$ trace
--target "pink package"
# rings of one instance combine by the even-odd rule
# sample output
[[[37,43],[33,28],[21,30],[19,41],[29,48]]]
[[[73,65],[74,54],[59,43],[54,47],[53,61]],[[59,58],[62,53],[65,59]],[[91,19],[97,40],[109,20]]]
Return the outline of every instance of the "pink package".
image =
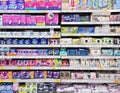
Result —
[[[26,15],[21,15],[20,18],[21,24],[19,25],[25,26],[26,24]]]
[[[26,18],[27,23],[25,23],[29,26],[36,26],[36,16],[30,16],[29,14]]]
[[[54,14],[50,13],[51,14],[46,14],[46,25],[58,25],[59,19],[59,15],[58,14]]]
[[[29,60],[30,67],[31,66],[36,66],[36,60]]]
[[[16,26],[20,25],[21,21],[20,23],[21,20],[20,15],[13,14],[11,18],[12,22],[13,27],[14,26]]]
[[[29,60],[24,60],[23,63],[24,61],[24,66],[30,66],[30,64]]]
[[[12,25],[12,21],[11,16],[10,14],[3,14],[2,18],[3,22],[2,20],[3,23],[1,23],[5,26]]]
[[[52,10],[60,10],[62,5],[62,1],[60,0],[49,0],[49,9]]]
[[[5,60],[0,60],[0,66],[6,66],[7,65],[7,61]]]
[[[8,71],[1,71],[0,74],[0,79],[8,79],[9,78],[8,73]]]
[[[37,26],[45,26],[45,16],[37,16],[36,18]]]
[[[17,66],[24,66],[24,64],[23,60],[18,60],[17,62]]]
[[[25,0],[24,4],[25,2],[24,6],[25,4],[25,10],[36,10],[37,2],[37,0]]]
[[[16,66],[16,60],[9,60],[8,63],[9,66]]]
[[[45,0],[37,0],[36,7],[37,5],[37,10],[44,10],[48,9],[49,3],[48,5],[49,2]]]

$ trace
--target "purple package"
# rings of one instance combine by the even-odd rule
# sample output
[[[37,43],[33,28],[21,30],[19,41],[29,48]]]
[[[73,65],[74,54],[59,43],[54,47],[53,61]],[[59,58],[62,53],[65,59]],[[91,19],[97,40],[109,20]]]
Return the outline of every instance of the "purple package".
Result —
[[[47,78],[53,78],[53,71],[47,71]]]
[[[15,79],[21,79],[21,76],[20,72],[16,71],[15,70],[12,74],[12,78]]]
[[[31,75],[30,71],[22,71],[21,74],[21,79],[31,79],[31,76],[30,73]]]
[[[34,76],[34,78],[44,78],[44,71],[35,71]]]
[[[19,21],[21,21],[20,16],[20,15],[13,14],[11,18],[12,22],[13,27],[14,26],[16,26],[20,25],[21,22]]]
[[[8,5],[8,9],[11,10],[16,10],[17,8],[17,0],[9,0]]]
[[[2,20],[3,23],[1,23],[5,26],[12,25],[11,15],[9,14],[3,14],[2,18],[3,22]]]
[[[17,0],[17,10],[24,10],[24,0]]]
[[[60,72],[58,71],[54,71],[53,74],[53,78],[55,79],[59,79],[60,77]]]
[[[8,1],[10,0],[0,0],[0,10],[7,10],[8,8]]]

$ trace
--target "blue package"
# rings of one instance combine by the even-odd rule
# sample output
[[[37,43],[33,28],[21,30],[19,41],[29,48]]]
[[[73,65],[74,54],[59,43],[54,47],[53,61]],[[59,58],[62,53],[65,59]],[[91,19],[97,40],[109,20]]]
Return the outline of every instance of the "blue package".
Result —
[[[78,27],[78,33],[90,33],[90,34],[94,33],[94,29],[96,28],[92,27]]]
[[[34,77],[35,79],[40,78],[44,78],[44,71],[35,71],[34,73]]]
[[[39,55],[46,56],[44,55],[48,55],[48,49],[39,49],[38,52],[39,50]]]
[[[0,10],[7,10],[8,8],[8,6],[9,0],[0,0]]]
[[[89,49],[79,49],[79,55],[82,56],[88,56],[89,54]]]
[[[68,15],[63,15],[63,18],[64,22],[71,22],[71,19],[72,15],[70,15],[66,14]]]
[[[4,44],[4,40],[0,40],[0,44],[3,45]]]
[[[10,45],[12,44],[12,39],[6,38],[8,39],[3,40],[5,41],[5,44]]]
[[[49,55],[53,55],[53,49],[49,49],[48,53]]]
[[[90,16],[81,16],[80,14],[79,19],[79,21],[82,22],[90,22]]]
[[[32,44],[36,45],[39,44],[39,39],[33,38],[32,40]]]
[[[24,0],[17,0],[17,10],[24,10]]]
[[[67,55],[74,55],[72,56],[77,55],[78,55],[78,49],[67,49]]]
[[[18,39],[18,44],[23,45],[24,43],[24,39]]]
[[[116,9],[120,9],[120,0],[116,0]]]
[[[54,55],[59,55],[60,50],[57,48],[55,48],[54,51]]]
[[[44,38],[41,38],[40,40],[40,44],[45,45],[49,44],[48,43],[48,39]]]
[[[26,45],[30,45],[31,44],[31,40],[29,39],[24,39],[24,44]]]
[[[17,45],[18,43],[18,39],[12,39],[12,44]]]
[[[17,10],[17,0],[9,0],[8,7],[9,10]]]

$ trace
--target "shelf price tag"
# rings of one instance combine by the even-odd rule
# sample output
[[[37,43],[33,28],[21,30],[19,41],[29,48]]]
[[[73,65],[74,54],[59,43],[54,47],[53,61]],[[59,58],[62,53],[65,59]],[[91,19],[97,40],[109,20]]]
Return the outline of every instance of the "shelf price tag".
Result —
[[[42,10],[42,13],[46,13],[46,10]]]
[[[28,70],[32,69],[30,67],[26,67],[27,71]]]
[[[0,70],[4,70],[4,67],[0,67]]]
[[[21,70],[22,70],[22,67],[19,67],[16,69]]]
[[[80,34],[79,36],[86,36],[84,34]]]
[[[52,70],[56,70],[56,67],[52,67]]]
[[[30,10],[25,10],[25,13],[30,13]]]
[[[119,80],[114,80],[115,85],[116,84],[119,84]]]
[[[11,82],[16,83],[16,80],[12,79]]]
[[[48,45],[51,47],[54,47],[54,45],[52,44]]]
[[[105,8],[104,11],[105,13],[109,13],[109,9]]]
[[[56,83],[60,83],[61,82],[60,79],[56,79],[55,81]]]
[[[0,83],[4,83],[5,81],[6,80],[2,79],[1,78]]]
[[[99,70],[104,70],[104,67],[99,67]]]

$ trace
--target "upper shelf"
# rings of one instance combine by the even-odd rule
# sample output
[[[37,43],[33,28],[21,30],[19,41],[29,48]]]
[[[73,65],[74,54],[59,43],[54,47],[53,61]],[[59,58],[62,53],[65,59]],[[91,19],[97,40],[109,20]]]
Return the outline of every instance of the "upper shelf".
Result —
[[[51,12],[56,13],[60,13],[62,11],[58,10],[0,10],[0,13],[47,13]]]
[[[63,10],[60,12],[65,13],[87,13],[100,12],[104,12],[106,13],[111,12],[109,13],[114,12],[112,13],[116,12],[120,12],[120,10],[108,10],[104,9],[106,10]]]

